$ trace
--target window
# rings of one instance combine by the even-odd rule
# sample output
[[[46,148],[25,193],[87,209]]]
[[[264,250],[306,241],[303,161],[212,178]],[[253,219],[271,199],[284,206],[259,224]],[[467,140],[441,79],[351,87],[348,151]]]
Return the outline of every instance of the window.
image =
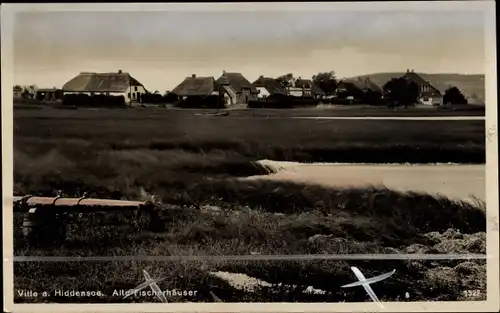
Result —
[[[134,91],[138,91],[138,87],[136,85],[134,88]]]
[[[131,93],[130,93],[127,94],[129,99],[131,97]]]

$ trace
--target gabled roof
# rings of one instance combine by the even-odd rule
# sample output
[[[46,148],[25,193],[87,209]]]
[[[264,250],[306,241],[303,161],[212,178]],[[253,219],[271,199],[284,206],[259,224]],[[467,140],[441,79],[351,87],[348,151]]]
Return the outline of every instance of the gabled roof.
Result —
[[[287,94],[286,88],[276,79],[275,78],[260,76],[256,81],[251,84],[255,87],[262,87],[267,89],[270,94]]]
[[[211,94],[216,90],[215,81],[214,77],[186,77],[180,84],[170,92],[179,96],[207,96]]]
[[[128,73],[119,72],[115,73],[95,73],[83,72],[78,75],[63,85],[62,90],[66,92],[126,92],[129,86],[144,86]]]
[[[325,93],[323,90],[310,79],[305,79],[299,78],[295,80],[294,85],[295,88],[302,88],[311,89],[311,93],[317,95],[324,95]]]
[[[425,80],[419,75],[416,73],[412,71],[407,71],[403,78],[407,79],[416,83],[419,85],[424,85],[431,84]]]
[[[313,82],[312,85],[311,89],[311,93],[315,95],[326,95],[326,93],[317,85]]]
[[[312,84],[312,80],[308,79],[303,79],[299,78],[297,79],[296,79],[294,83],[294,87],[299,88],[312,88],[313,82]]]
[[[237,93],[242,91],[242,89],[250,89],[252,93],[258,93],[257,89],[240,73],[232,72],[224,72],[222,76],[217,80],[217,84],[224,82],[222,81],[223,79],[225,84],[228,80],[229,84]],[[227,77],[227,81],[226,80]]]
[[[419,85],[425,85],[429,86],[432,90],[433,91],[428,92],[427,91],[425,96],[432,96],[441,95],[441,92],[428,81],[424,79],[418,74],[413,71],[414,70],[409,71],[407,70],[406,74],[402,77],[413,82]]]
[[[421,97],[437,97],[442,96],[439,90],[435,89],[433,89],[429,91],[425,91],[420,94]]]
[[[368,90],[378,92],[382,91],[381,90],[381,89],[378,85],[374,83],[368,78],[356,78],[352,79],[344,79],[339,82],[339,84],[343,83],[346,87],[355,88],[361,90]]]

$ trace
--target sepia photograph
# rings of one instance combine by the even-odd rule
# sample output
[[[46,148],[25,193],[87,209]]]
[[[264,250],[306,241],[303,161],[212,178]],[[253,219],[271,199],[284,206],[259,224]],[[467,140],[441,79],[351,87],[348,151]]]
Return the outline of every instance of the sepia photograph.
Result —
[[[273,306],[269,311],[314,310],[313,303],[333,304],[370,304],[377,311],[389,304],[454,303],[460,310],[498,306],[498,280],[488,278],[498,272],[498,200],[495,23],[494,2],[484,1],[399,3],[340,3],[304,3],[178,4],[115,4],[15,5],[2,6],[2,82],[3,166],[12,172],[4,175],[4,246],[13,276],[9,291],[14,304],[94,304],[295,303],[286,309]]]

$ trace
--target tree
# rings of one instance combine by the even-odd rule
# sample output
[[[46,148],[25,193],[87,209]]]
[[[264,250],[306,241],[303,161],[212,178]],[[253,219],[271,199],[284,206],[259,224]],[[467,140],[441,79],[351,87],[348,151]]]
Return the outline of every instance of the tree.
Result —
[[[329,95],[333,94],[337,86],[337,80],[335,76],[335,72],[334,71],[330,71],[328,72],[321,72],[317,74],[312,77],[313,83],[317,85],[319,87],[328,95]]]
[[[467,100],[466,98],[458,88],[454,86],[447,89],[443,97],[443,103],[448,104],[467,104]]]
[[[279,76],[276,80],[283,86],[286,87],[290,87],[290,81],[295,81],[295,79],[292,73],[289,73],[287,74]]]
[[[368,104],[369,105],[380,105],[382,101],[382,93],[379,91],[372,90],[370,89],[365,92],[362,98],[364,103]]]
[[[36,85],[26,85],[22,87],[22,94],[23,98],[34,98],[37,89]]]
[[[402,77],[398,78],[393,78],[383,86],[384,95],[388,102],[388,105],[395,106],[404,105],[407,109],[408,105],[412,105],[416,103],[419,95],[419,88],[417,84],[406,79]]]

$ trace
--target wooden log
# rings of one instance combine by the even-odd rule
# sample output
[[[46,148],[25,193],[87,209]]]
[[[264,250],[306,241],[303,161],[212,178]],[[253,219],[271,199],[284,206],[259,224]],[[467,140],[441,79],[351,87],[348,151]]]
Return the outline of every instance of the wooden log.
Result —
[[[163,231],[165,226],[154,209],[154,205],[148,201],[133,201],[106,199],[84,198],[48,197],[25,196],[15,196],[13,199],[13,206],[14,212],[23,213],[28,213],[25,217],[23,224],[24,233],[30,243],[37,245],[43,243],[61,243],[66,238],[66,220],[65,216],[67,212],[76,213],[87,213],[104,211],[140,210],[149,215],[149,224],[148,228],[153,231]]]
[[[52,207],[54,211],[90,212],[100,211],[121,210],[125,210],[127,209],[132,210],[152,206],[151,202],[145,201],[131,201],[107,199],[81,198],[49,197],[24,197],[17,196],[13,197],[14,207],[14,212],[28,212],[30,208],[37,207]]]

